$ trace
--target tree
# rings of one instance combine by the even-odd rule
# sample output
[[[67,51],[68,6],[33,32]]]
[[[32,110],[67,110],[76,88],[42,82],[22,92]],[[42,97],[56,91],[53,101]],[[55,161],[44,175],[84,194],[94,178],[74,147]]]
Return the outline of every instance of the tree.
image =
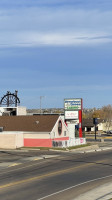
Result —
[[[82,119],[86,119],[87,117],[85,113],[83,111],[82,113]]]
[[[107,106],[102,107],[102,116],[106,123],[106,127],[108,131],[111,125],[112,127],[112,106],[111,105],[107,105]]]
[[[101,109],[99,110],[95,110],[92,115],[92,118],[102,118],[102,110]]]

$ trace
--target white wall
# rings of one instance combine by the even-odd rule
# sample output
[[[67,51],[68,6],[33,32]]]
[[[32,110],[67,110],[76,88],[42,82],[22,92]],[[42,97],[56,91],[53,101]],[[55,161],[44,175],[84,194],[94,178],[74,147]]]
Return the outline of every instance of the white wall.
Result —
[[[43,133],[45,132],[35,133],[37,132],[33,133],[25,133],[24,131],[24,140],[25,138],[30,139],[50,139],[50,133],[49,132]]]
[[[102,122],[104,123],[100,123],[98,126],[98,130],[106,131],[111,130],[112,130],[112,124],[109,128],[108,125],[108,123]]]
[[[69,146],[75,146],[79,145],[86,144],[86,139],[84,138],[79,138],[75,139],[77,138],[71,139],[70,137],[69,142]]]
[[[24,146],[24,138],[23,134],[18,133],[17,135],[16,133],[15,144],[15,148],[19,148]]]
[[[2,107],[0,107],[0,115],[1,117],[4,111],[4,108]]]
[[[69,123],[68,124],[69,136],[71,138],[75,138],[75,124]]]
[[[103,129],[103,123],[99,123],[101,124],[98,124],[98,131],[102,131]]]
[[[74,138],[75,138],[75,125],[79,124],[79,120],[70,120],[72,121],[67,121],[67,125],[69,133],[69,137]]]
[[[17,116],[27,115],[26,114],[26,107],[22,107],[18,106],[17,109]]]
[[[64,119],[60,116],[57,121],[51,132],[51,139],[60,138],[60,141],[62,137],[69,137],[69,132],[67,127],[63,120]],[[59,135],[58,130],[58,123],[60,119],[62,122],[62,131],[61,135]],[[66,136],[65,134],[66,131]]]
[[[23,134],[21,133],[15,133],[11,132],[13,133],[9,132],[11,133],[7,132],[9,133],[3,133],[3,131],[0,135],[0,148],[4,149],[2,148],[9,149],[14,149],[18,148],[23,147]]]
[[[95,131],[95,127],[92,127],[91,130],[93,133]]]

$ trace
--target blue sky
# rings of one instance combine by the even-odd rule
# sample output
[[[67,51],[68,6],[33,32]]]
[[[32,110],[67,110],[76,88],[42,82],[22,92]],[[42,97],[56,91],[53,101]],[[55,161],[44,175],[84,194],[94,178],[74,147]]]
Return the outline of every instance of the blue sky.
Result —
[[[84,107],[88,108],[93,107],[101,107],[108,104],[111,104],[112,100],[112,21],[112,0],[33,0],[0,0],[0,65],[1,75],[0,82],[1,88],[0,92],[1,98],[8,90],[12,92],[18,89],[18,95],[21,101],[21,106],[25,106],[28,108],[40,108],[40,96],[45,96],[42,100],[42,108],[63,107],[63,102],[64,98],[83,98]]]

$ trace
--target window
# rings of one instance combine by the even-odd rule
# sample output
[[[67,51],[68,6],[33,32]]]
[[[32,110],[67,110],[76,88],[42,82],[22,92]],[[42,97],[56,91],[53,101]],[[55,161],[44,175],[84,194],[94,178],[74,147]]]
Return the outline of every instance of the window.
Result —
[[[66,131],[64,131],[64,136],[66,136]]]
[[[59,120],[58,125],[58,134],[61,135],[62,131],[62,122],[63,121]]]

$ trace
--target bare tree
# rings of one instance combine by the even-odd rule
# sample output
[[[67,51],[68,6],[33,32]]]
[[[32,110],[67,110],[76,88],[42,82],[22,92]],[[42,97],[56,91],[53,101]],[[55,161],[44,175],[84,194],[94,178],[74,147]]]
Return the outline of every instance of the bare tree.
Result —
[[[106,128],[108,132],[109,129],[112,125],[112,106],[111,105],[107,105],[107,106],[102,107],[102,116],[106,123]]]

